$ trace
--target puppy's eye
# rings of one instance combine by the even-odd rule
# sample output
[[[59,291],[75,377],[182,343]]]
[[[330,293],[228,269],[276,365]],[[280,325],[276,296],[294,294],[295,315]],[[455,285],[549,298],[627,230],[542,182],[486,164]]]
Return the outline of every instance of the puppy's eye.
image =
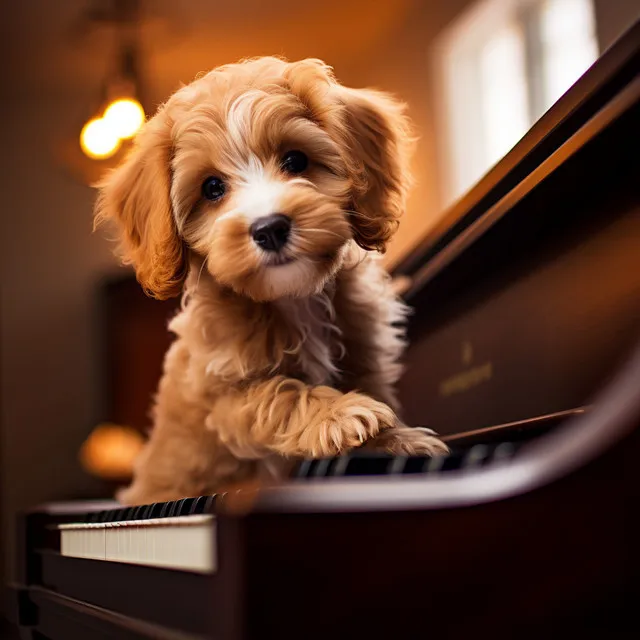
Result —
[[[291,174],[298,174],[303,172],[308,167],[308,157],[301,151],[294,150],[286,153],[282,158],[281,165],[282,170]]]
[[[202,193],[205,198],[212,201],[215,201],[221,198],[224,194],[226,190],[224,182],[220,178],[214,177],[209,177],[202,183]]]

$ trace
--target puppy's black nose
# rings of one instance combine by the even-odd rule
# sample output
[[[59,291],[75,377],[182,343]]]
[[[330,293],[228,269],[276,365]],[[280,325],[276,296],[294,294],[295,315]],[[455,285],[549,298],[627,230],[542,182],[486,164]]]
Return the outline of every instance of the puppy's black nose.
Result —
[[[290,218],[281,214],[274,214],[257,219],[250,227],[250,232],[253,239],[256,244],[266,251],[274,252],[278,251],[284,247],[288,240],[290,232],[291,224]]]

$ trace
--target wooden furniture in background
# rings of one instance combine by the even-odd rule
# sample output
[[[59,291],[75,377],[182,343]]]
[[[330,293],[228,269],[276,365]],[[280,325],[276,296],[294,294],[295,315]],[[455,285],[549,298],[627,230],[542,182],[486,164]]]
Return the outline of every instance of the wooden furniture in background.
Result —
[[[103,415],[105,421],[145,430],[150,426],[149,409],[161,374],[164,355],[173,338],[166,326],[179,307],[179,300],[157,301],[146,296],[132,274],[122,278],[106,282],[102,288],[104,352],[103,356],[104,388],[104,402]]]

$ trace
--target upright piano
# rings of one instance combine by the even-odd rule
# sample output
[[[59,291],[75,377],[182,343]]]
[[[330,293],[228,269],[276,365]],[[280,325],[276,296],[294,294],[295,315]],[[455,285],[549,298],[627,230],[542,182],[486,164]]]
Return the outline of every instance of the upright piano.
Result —
[[[338,458],[303,461],[281,486],[130,508],[107,502],[46,505],[20,515],[17,582],[11,588],[14,616],[24,639],[154,638],[179,639],[479,637],[484,638],[640,638],[637,610],[640,580],[640,30],[637,24],[581,78],[494,169],[449,211],[437,229],[397,268],[395,274],[415,312],[411,319],[407,371],[399,386],[407,423],[433,427],[449,441],[452,454],[438,458],[394,457],[356,451]]]

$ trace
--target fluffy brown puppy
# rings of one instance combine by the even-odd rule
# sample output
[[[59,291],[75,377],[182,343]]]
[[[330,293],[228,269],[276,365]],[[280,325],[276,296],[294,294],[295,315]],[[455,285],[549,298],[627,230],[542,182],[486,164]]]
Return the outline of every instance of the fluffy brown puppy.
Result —
[[[168,353],[154,408],[154,429],[137,463],[133,484],[119,496],[124,503],[137,504],[219,492],[267,473],[277,477],[295,458],[337,455],[361,444],[393,452],[434,454],[447,449],[430,431],[408,428],[399,420],[393,386],[400,374],[405,308],[395,295],[378,258],[397,227],[410,183],[409,161],[411,138],[403,106],[385,93],[341,87],[329,67],[317,59],[291,63],[270,56],[217,68],[177,91],[139,133],[130,157],[103,181],[97,204],[97,221],[114,220],[120,229],[123,258],[134,266],[140,283],[150,295],[161,298],[183,294],[182,310],[169,325],[177,337]]]

